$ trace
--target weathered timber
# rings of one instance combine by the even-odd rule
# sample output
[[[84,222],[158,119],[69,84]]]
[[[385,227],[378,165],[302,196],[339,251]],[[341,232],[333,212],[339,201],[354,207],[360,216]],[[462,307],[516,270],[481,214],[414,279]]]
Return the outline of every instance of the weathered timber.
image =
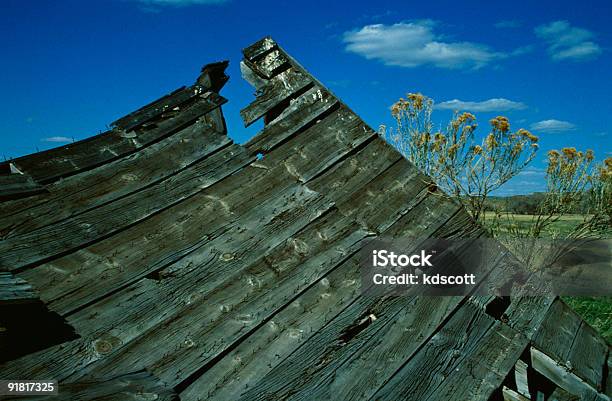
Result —
[[[559,387],[557,387],[549,397],[549,401],[580,401],[580,397],[575,395],[571,394]]]
[[[224,72],[228,65],[228,61],[215,63],[205,65],[202,69],[202,73],[198,79],[197,84],[190,87],[182,87],[167,95],[111,123],[111,126],[121,129],[128,132],[145,123],[168,112],[178,111],[184,104],[197,96],[211,90],[217,94],[228,79]]]
[[[72,176],[48,186],[49,194],[42,202],[10,208],[0,208],[4,215],[0,222],[0,231],[4,231],[4,238],[17,236],[91,210],[120,198],[161,182],[189,166],[229,145],[231,142],[227,136],[212,129],[203,122],[197,122],[192,125],[163,140],[127,157],[119,159],[83,173],[77,176]]]
[[[557,361],[562,364],[567,364],[573,368],[573,363],[570,359],[572,348],[582,325],[582,319],[562,301],[557,298],[551,306],[538,331],[533,340],[534,345],[548,355]],[[603,370],[603,360],[600,368]],[[601,372],[599,376],[601,379]]]
[[[244,252],[244,256],[254,257],[261,254],[266,248],[277,244],[297,229],[330,208],[330,203],[319,195],[311,191],[293,187],[292,196],[272,198],[276,202],[264,202],[261,209],[251,210],[250,218],[242,222],[242,227],[236,227],[228,237],[221,239],[199,253],[193,252],[190,259],[182,259],[183,267],[176,270],[171,280],[162,280],[154,285],[148,285],[151,280],[143,280],[117,294],[111,299],[102,300],[91,307],[70,317],[71,322],[82,335],[90,336],[83,344],[116,344],[109,351],[136,339],[146,330],[159,326],[158,330],[163,329],[162,323],[176,318],[176,314],[187,308],[187,310],[202,302],[200,288],[203,279],[210,284],[211,288],[227,279],[227,274],[245,262],[238,252]],[[74,374],[73,366],[61,366],[53,376],[61,379]],[[7,368],[24,369],[24,365],[37,366],[36,356],[31,360],[16,361]],[[85,360],[89,363],[108,355],[108,352],[102,355],[95,354],[89,358],[80,354],[65,357]],[[248,220],[252,221],[252,226],[246,230]],[[219,212],[220,221],[227,215]],[[227,238],[233,238],[235,243],[228,243]],[[302,203],[303,207],[295,208],[296,204]],[[87,352],[91,345],[84,347]],[[193,273],[186,277],[186,272]],[[278,238],[271,234],[276,233]]]
[[[252,61],[264,55],[277,47],[276,43],[273,39],[268,36],[260,40],[248,47],[242,50],[243,55],[247,60]]]
[[[574,374],[566,367],[561,365],[552,358],[534,347],[530,349],[531,359],[531,363],[534,369],[549,379],[558,386],[562,388],[571,394],[579,396],[584,400],[595,401],[600,401],[609,400],[609,397],[602,393],[600,393],[586,382]]]
[[[397,394],[407,394],[411,400],[467,399],[474,400],[486,400],[494,389],[499,386],[510,369],[527,344],[527,339],[500,322],[496,321],[479,308],[467,301],[439,331],[374,395],[374,399],[394,399]],[[473,376],[464,373],[474,372]]]
[[[607,388],[609,348],[586,324],[563,324],[564,330],[555,334],[551,321],[564,319],[553,297],[529,298],[506,282],[510,296],[492,295],[489,290],[496,280],[511,275],[515,261],[505,248],[490,246],[481,261],[485,269],[481,283],[465,297],[372,296],[369,282],[361,283],[360,252],[371,237],[415,239],[409,246],[418,249],[427,237],[471,239],[458,249],[465,254],[485,233],[468,214],[387,144],[357,116],[269,37],[244,50],[243,75],[257,90],[257,99],[242,112],[246,125],[264,116],[264,129],[245,146],[229,143],[220,106],[205,110],[203,96],[214,98],[227,79],[224,62],[206,65],[195,85],[156,101],[119,121],[113,132],[114,155],[81,163],[77,156],[60,173],[49,170],[53,180],[47,193],[1,203],[0,262],[35,287],[50,311],[61,314],[80,337],[65,339],[11,358],[0,367],[0,377],[57,378],[73,398],[97,396],[103,387],[111,400],[117,397],[106,381],[145,369],[184,400],[335,399],[494,400],[512,393],[500,387],[516,383],[526,397],[525,366],[519,362],[530,340],[543,346],[562,338],[563,346],[551,346],[558,364],[595,392],[584,393],[593,401],[603,396],[595,388]],[[549,381],[546,389],[534,388],[536,399],[553,390]],[[131,150],[115,144],[126,139],[140,146]],[[166,397],[142,390],[140,397]],[[115,182],[117,178],[132,175],[138,180]],[[32,249],[38,233],[42,250]],[[101,150],[93,139],[90,154]]]
[[[0,174],[0,203],[9,200],[27,198],[42,193],[46,192],[46,188],[43,186],[37,183],[28,175],[16,173],[17,174]]]
[[[243,61],[251,70],[264,79],[269,80],[282,71],[290,66],[289,61],[286,56],[277,49],[268,52],[263,56],[254,61],[250,61],[249,59],[244,59]]]
[[[30,175],[37,183],[46,184],[61,178],[94,168],[108,162],[135,152],[185,127],[203,115],[225,103],[225,99],[213,92],[208,92],[198,95],[197,100],[182,110],[161,120],[144,130],[140,129],[136,132],[127,133],[119,130],[112,130],[96,136],[61,147],[38,153],[14,159],[13,163],[23,172]]]
[[[227,205],[205,189],[214,185],[254,160],[235,144],[172,177],[168,182],[135,194],[135,201],[142,202],[148,198],[153,201],[149,207],[165,202],[171,202],[165,210],[161,210],[135,225],[106,239],[21,273],[20,276],[31,280],[39,290],[41,297],[53,309],[64,315],[95,299],[155,270],[160,269],[192,251],[206,241],[221,234],[228,223],[222,220],[228,216]],[[115,208],[121,213],[134,212],[139,210],[130,208],[124,210]],[[92,286],[97,277],[103,279]],[[209,223],[211,219],[219,223],[213,225]],[[177,207],[177,198],[183,201]],[[236,192],[235,197],[245,199]],[[140,213],[150,211],[144,208]],[[141,243],[135,248],[134,243]]]
[[[269,371],[255,387],[249,386],[248,391],[243,395],[243,399],[276,398],[307,398],[324,399],[333,396],[339,399],[364,399],[379,383],[403,363],[402,355],[410,355],[444,319],[460,301],[460,297],[450,298],[388,297],[382,300],[363,296],[350,306],[323,328],[319,330],[288,358]],[[428,207],[425,201],[395,224],[389,231],[388,235],[403,233],[409,236],[413,233],[415,223],[432,221],[421,212]],[[433,232],[424,226],[420,226],[424,233],[435,235],[441,226],[441,221]],[[373,360],[381,363],[376,364],[378,375],[371,375]],[[438,197],[430,197],[429,202],[440,201]],[[433,317],[433,321],[421,318],[426,315]],[[406,332],[405,327],[412,327],[411,331]],[[443,213],[447,218],[454,215]],[[420,341],[414,342],[415,337]]]
[[[39,299],[32,287],[27,281],[15,276],[9,272],[4,272],[0,271],[0,305],[27,302],[35,302]]]
[[[180,106],[201,93],[205,89],[200,87],[183,87],[176,90],[170,94],[155,101],[134,112],[127,115],[111,123],[111,127],[115,127],[128,132],[154,118],[162,115],[163,113],[177,111],[173,109],[181,107]]]
[[[80,248],[109,236],[191,197],[236,170],[236,166],[229,164],[228,168],[218,171],[210,171],[207,158],[154,185],[78,215],[15,237],[6,239],[0,243],[0,266],[12,270],[35,264]],[[251,158],[244,156],[239,168],[250,162]],[[235,149],[228,147],[222,152],[230,152]],[[201,166],[205,166],[203,178]]]
[[[600,392],[604,390],[603,386],[604,382],[607,378],[605,369],[607,361],[608,347],[606,343],[595,331],[595,330],[584,321],[582,321],[568,355],[567,360],[571,366],[572,372],[583,379]]]
[[[504,401],[531,401],[531,399],[509,388],[504,386],[502,391],[503,393],[503,397]]]
[[[529,398],[530,396],[529,384],[528,375],[528,365],[523,361],[519,359],[515,365],[515,370],[514,374],[516,386],[518,392],[525,397]]]
[[[284,143],[274,152],[270,153],[260,161],[260,165],[270,167],[282,164],[293,176],[295,180],[305,183],[323,174],[337,163],[357,152],[368,143],[376,138],[377,134],[372,131],[353,113],[345,108],[340,108]]]
[[[265,128],[244,145],[253,153],[267,153],[280,144],[293,136],[310,124],[321,118],[323,114],[339,103],[326,91],[317,86],[315,86],[298,97],[274,120],[265,126]]]
[[[283,310],[273,317],[270,322],[251,334],[247,339],[204,374],[185,391],[188,395],[208,394],[215,399],[234,400],[241,394],[262,378],[299,346],[306,341],[347,305],[351,294],[355,295],[360,283],[359,266],[359,257],[355,256],[334,270],[317,284],[313,286],[293,302],[287,304]],[[414,211],[394,224],[388,232],[389,236],[414,235],[414,226],[420,226],[424,235],[443,235],[442,227],[458,215],[447,214],[433,222],[429,221],[422,212],[428,203],[435,202],[438,198],[432,197],[415,206]],[[297,311],[304,311],[305,316],[297,314]],[[333,302],[338,298],[343,302]]]
[[[260,89],[257,99],[248,106],[242,109],[240,113],[244,122],[245,126],[248,126],[263,116],[277,105],[286,100],[297,95],[302,91],[308,88],[312,83],[310,77],[300,71],[299,72],[291,68],[274,77]]]

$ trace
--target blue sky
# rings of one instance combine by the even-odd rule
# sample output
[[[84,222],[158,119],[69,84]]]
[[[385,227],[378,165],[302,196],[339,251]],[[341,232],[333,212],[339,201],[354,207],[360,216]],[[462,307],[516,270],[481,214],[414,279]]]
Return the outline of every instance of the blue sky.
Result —
[[[542,138],[540,155],[526,172],[509,183],[504,193],[522,193],[541,190],[545,150],[567,146],[594,149],[599,159],[610,155],[612,128],[607,120],[612,114],[611,4],[607,1],[590,1],[588,7],[578,6],[575,1],[421,1],[417,2],[357,1],[346,2],[318,1],[297,2],[181,0],[30,1],[3,0],[0,16],[1,49],[0,82],[4,94],[0,99],[0,157],[15,157],[93,135],[105,129],[109,122],[180,86],[192,83],[203,64],[223,59],[230,60],[230,81],[221,93],[230,100],[224,109],[231,137],[241,143],[257,132],[258,127],[243,128],[238,111],[252,100],[253,89],[239,77],[240,50],[265,35],[271,35],[306,68],[331,89],[373,127],[390,122],[389,105],[407,92],[421,92],[436,100],[435,120],[442,123],[450,118],[453,109],[465,107],[476,112],[482,134],[490,118],[500,114],[509,116],[513,128],[527,127]]]

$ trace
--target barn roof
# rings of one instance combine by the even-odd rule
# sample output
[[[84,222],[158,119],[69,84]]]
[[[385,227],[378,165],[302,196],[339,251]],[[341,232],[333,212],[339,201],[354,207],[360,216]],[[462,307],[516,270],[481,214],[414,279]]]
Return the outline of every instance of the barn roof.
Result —
[[[383,237],[479,238],[483,233],[458,204],[439,192],[435,186],[269,37],[243,50],[242,75],[256,88],[256,99],[241,111],[246,126],[263,117],[266,126],[244,146],[229,140],[221,108],[225,100],[219,93],[226,81],[226,62],[207,64],[194,84],[177,90],[111,124],[110,131],[63,147],[15,159],[0,165],[0,338],[0,379],[54,379],[60,381],[59,399],[160,399],[201,400],[299,399],[522,400],[536,397],[538,390],[561,400],[573,393],[585,400],[607,400],[611,390],[609,345],[559,299],[544,297],[455,296],[451,297],[393,296],[371,297],[361,291],[358,253],[369,239]],[[488,263],[492,276],[506,268],[504,254],[495,254]]]

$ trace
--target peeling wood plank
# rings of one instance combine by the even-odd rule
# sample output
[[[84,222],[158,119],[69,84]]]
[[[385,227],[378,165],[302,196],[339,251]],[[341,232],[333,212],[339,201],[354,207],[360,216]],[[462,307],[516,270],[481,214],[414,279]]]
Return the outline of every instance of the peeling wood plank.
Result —
[[[49,194],[38,202],[24,203],[0,209],[5,214],[0,221],[0,230],[5,232],[4,239],[14,237],[83,213],[150,186],[155,185],[174,175],[178,172],[218,151],[231,143],[228,137],[220,133],[204,122],[196,123],[163,140],[143,149],[139,152],[103,165],[95,169],[65,179],[49,185]]]
[[[271,79],[266,85],[261,88],[257,97],[252,103],[240,111],[241,116],[246,126],[250,125],[276,106],[290,97],[295,96],[301,91],[312,85],[312,80],[308,75],[296,70],[290,68]]]
[[[199,96],[197,101],[190,105],[175,116],[170,116],[166,119],[156,122],[156,126],[150,127],[137,133],[125,133],[121,131],[112,130],[65,146],[14,159],[13,163],[22,171],[30,175],[36,181],[42,184],[47,184],[61,178],[76,174],[99,166],[103,164],[135,152],[189,125],[198,118],[223,104],[226,100],[212,91]]]

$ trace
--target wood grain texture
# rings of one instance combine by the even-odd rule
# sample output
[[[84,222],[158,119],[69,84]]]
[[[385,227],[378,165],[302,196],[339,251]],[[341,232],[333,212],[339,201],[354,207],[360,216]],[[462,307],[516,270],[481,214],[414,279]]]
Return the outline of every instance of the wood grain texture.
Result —
[[[0,202],[4,202],[10,200],[26,198],[42,193],[46,192],[46,188],[33,180],[29,175],[17,174],[0,175]]]
[[[602,393],[600,393],[586,382],[573,373],[566,367],[561,365],[552,358],[534,347],[532,347],[530,352],[531,356],[531,363],[534,369],[549,379],[558,386],[562,388],[569,393],[580,397],[585,400],[609,400],[609,397]]]
[[[4,272],[0,271],[0,305],[28,302],[34,302],[38,301],[38,297],[35,293],[31,285],[21,278],[15,276],[9,272]]]
[[[21,203],[13,203],[4,207],[0,204],[0,212],[4,215],[0,220],[0,231],[4,231],[4,238],[11,238],[83,213],[158,183],[174,175],[178,172],[218,151],[231,143],[228,137],[203,121],[199,121],[169,137],[143,149],[139,152],[103,165],[78,175],[70,177],[49,185],[47,196]]]
[[[213,92],[207,92],[198,95],[197,99],[179,112],[173,110],[168,116],[156,121],[145,129],[139,128],[134,132],[127,132],[115,129],[65,146],[14,159],[12,162],[23,172],[30,175],[37,183],[46,184],[61,178],[94,168],[108,162],[135,152],[189,125],[198,118],[225,103],[225,99]]]
[[[295,95],[313,83],[309,76],[300,71],[290,68],[269,80],[259,91],[256,100],[240,111],[241,116],[246,127],[250,125],[269,111],[282,102]]]

